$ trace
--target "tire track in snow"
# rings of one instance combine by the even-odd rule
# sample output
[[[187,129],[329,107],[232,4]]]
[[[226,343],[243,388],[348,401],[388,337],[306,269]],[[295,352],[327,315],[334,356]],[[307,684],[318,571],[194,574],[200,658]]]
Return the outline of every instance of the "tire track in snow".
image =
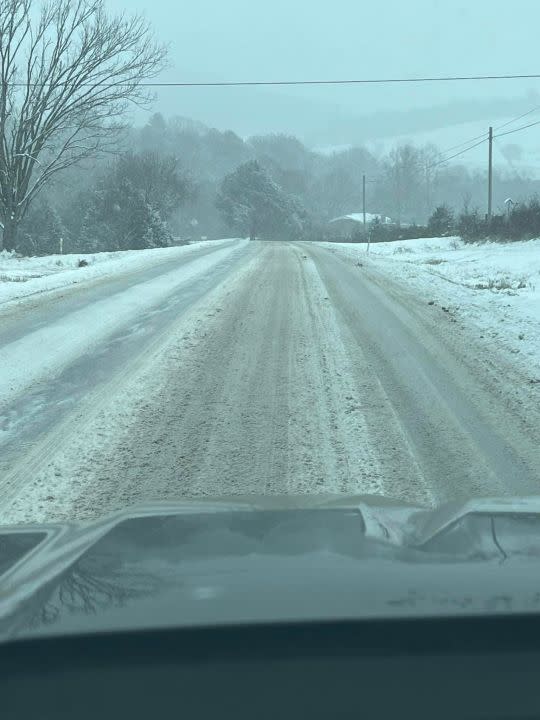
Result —
[[[88,518],[137,502],[209,495],[349,493],[391,494],[426,503],[431,498],[422,485],[410,481],[415,465],[397,429],[389,421],[388,403],[376,385],[358,344],[342,333],[318,271],[302,249],[290,244],[260,243],[255,258],[219,286],[174,326],[167,344],[145,360],[138,372],[116,387],[113,396],[101,399],[91,416],[77,417],[62,449],[41,470],[0,519],[10,520]]]

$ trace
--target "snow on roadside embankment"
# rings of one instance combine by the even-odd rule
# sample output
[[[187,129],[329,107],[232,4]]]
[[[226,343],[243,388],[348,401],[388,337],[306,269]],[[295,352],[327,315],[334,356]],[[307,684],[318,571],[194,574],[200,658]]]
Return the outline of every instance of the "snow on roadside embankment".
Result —
[[[540,240],[506,243],[465,244],[458,238],[430,238],[373,244],[367,257],[365,245],[324,243],[325,246],[384,271],[412,286],[425,297],[427,302],[433,302],[475,328],[479,337],[512,355],[515,363],[521,365],[535,379],[540,380]]]
[[[20,300],[29,296],[85,283],[107,276],[140,270],[188,255],[201,248],[231,242],[225,239],[191,244],[186,246],[179,246],[146,250],[134,250],[88,254],[76,254],[54,255],[39,257],[21,257],[6,251],[0,251],[0,306],[6,303]],[[88,263],[82,267],[78,267],[81,261]]]
[[[250,241],[238,240],[216,248],[213,252],[197,257],[191,261],[167,271],[149,280],[136,282],[126,290],[93,302],[60,318],[0,348],[0,365],[2,369],[2,378],[0,384],[0,407],[9,403],[29,387],[58,375],[61,370],[81,355],[89,352],[106,338],[123,327],[132,327],[137,318],[143,313],[158,306],[183,285],[213,271],[217,265],[244,248]]]

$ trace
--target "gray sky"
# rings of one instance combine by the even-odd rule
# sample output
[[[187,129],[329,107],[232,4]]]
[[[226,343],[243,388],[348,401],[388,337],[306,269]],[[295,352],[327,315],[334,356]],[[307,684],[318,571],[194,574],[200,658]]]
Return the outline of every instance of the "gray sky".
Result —
[[[172,67],[165,73],[164,80],[259,80],[436,75],[532,73],[540,71],[535,52],[540,18],[540,0],[514,0],[512,4],[489,0],[382,0],[368,3],[362,0],[334,0],[325,4],[314,0],[198,0],[191,2],[132,0],[128,3],[109,0],[110,9],[143,11],[150,20],[159,39],[169,44]],[[298,132],[304,118],[308,136],[316,114],[320,112],[318,131],[339,143],[340,126],[332,127],[331,116],[340,113],[352,117],[387,110],[413,111],[463,100],[472,102],[494,99],[516,100],[516,114],[522,111],[526,94],[540,90],[540,81],[508,81],[500,82],[333,88],[310,88],[279,90],[166,90],[160,93],[158,108],[167,114],[190,115],[217,127],[230,127],[244,134],[266,129],[264,125]],[[464,123],[468,120],[466,108],[460,107]]]

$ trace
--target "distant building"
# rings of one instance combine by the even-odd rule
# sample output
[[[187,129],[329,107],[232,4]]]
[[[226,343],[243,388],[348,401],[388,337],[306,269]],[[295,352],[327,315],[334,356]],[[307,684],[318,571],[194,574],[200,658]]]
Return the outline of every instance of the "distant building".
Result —
[[[364,219],[363,213],[350,213],[350,214],[335,218],[329,221],[330,233],[336,236],[349,236],[353,231],[362,227]],[[393,225],[394,223],[392,219],[383,215],[374,213],[366,213],[366,225],[369,226],[376,222],[386,225]]]
[[[334,223],[345,224],[350,227],[354,227],[359,223],[363,223],[363,213],[352,213],[347,215],[338,217],[330,220],[330,224],[336,224]],[[376,221],[377,221],[383,224],[395,224],[391,218],[378,214],[366,213],[366,223],[371,224]]]

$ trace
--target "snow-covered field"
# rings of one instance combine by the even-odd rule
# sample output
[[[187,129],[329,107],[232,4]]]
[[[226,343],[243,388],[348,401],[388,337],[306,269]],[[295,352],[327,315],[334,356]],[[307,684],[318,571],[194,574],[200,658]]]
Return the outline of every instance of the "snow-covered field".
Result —
[[[231,242],[225,239],[213,241],[198,242],[189,245],[165,248],[84,254],[51,255],[43,257],[20,257],[6,251],[0,251],[0,305],[33,295],[91,281],[102,277],[146,268],[190,254],[199,248]],[[87,265],[79,268],[80,261],[85,261]]]
[[[323,243],[328,247],[359,261],[391,272],[393,276],[411,285],[429,301],[444,308],[458,319],[473,325],[482,339],[513,355],[515,361],[540,377],[540,239],[525,242],[466,244],[456,237],[420,239],[372,244],[368,257],[365,245]]]

